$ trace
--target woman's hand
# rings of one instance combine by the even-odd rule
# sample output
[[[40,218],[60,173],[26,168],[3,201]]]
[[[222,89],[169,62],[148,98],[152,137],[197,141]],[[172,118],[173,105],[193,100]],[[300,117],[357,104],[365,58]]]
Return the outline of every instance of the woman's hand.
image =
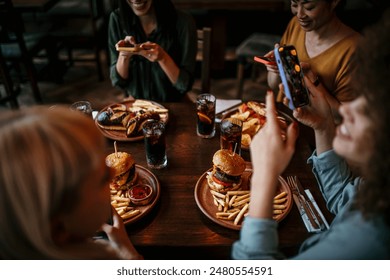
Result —
[[[253,174],[251,180],[251,194],[249,211],[249,215],[253,217],[260,218],[271,219],[273,215],[273,200],[278,182],[278,178],[287,166],[290,161],[295,150],[295,143],[298,136],[298,126],[295,121],[287,127],[286,139],[282,139],[282,133],[276,113],[275,103],[272,91],[268,91],[266,98],[266,123],[255,136],[252,141],[250,147],[251,157],[253,168]]]
[[[160,46],[158,44],[154,43],[148,41],[139,45],[141,49],[138,54],[142,55],[143,56],[147,59],[152,62],[157,62],[163,59],[166,53],[164,49]]]
[[[275,65],[267,65],[267,78],[268,86],[272,89],[275,94],[278,92],[278,88],[280,81],[280,74],[278,69],[277,64]],[[275,60],[275,57],[274,50],[272,50],[265,55],[265,56]],[[275,44],[275,48],[280,46],[279,45],[279,44]]]
[[[307,86],[310,92],[310,104],[306,106],[297,108],[293,111],[293,115],[299,122],[316,130],[322,130],[326,128],[330,124],[328,123],[333,123],[333,120],[330,106],[329,105],[321,90],[316,88],[311,88],[310,81],[306,76],[305,81]]]
[[[115,44],[116,50],[118,47],[131,46],[137,46],[135,39],[133,36],[127,36],[122,40],[118,41],[116,45]],[[135,54],[137,52],[121,51],[119,52],[119,56],[126,57],[128,58]]]
[[[133,52],[123,51],[120,52],[120,55],[130,57],[133,55],[140,55],[152,62],[157,62],[163,59],[165,54],[166,54],[165,50],[158,45],[158,44],[148,41],[143,43],[137,44],[134,37],[132,36],[127,36],[122,40],[121,40],[116,44],[116,48],[120,46],[131,45],[138,46],[137,50]]]
[[[317,77],[311,70],[306,70],[305,77],[304,77],[306,86],[310,94],[309,93],[310,104],[300,108],[295,109],[293,112],[295,118],[302,123],[314,129],[317,155],[329,150],[332,148],[332,143],[335,132],[335,123],[333,111],[330,102],[332,102],[332,98],[322,84],[317,82],[316,83]]]
[[[301,63],[303,71],[305,72],[304,78],[306,86],[309,92],[310,104],[306,106],[295,109],[293,113],[294,117],[299,121],[304,124],[316,130],[322,130],[328,128],[331,122],[333,122],[332,111],[331,107],[328,101],[327,95],[329,95],[323,85],[319,81],[318,76],[310,70],[310,66],[306,63]]]
[[[266,98],[266,123],[254,137],[250,146],[250,150],[252,158],[252,162],[254,170],[261,170],[266,174],[278,176],[282,173],[287,166],[295,150],[295,143],[298,136],[298,126],[296,122],[291,123],[287,128],[286,139],[283,139],[281,129],[277,115],[272,91],[268,91]]]
[[[126,231],[122,218],[118,214],[114,208],[112,208],[112,213],[113,225],[105,224],[102,225],[102,229],[107,235],[112,246],[116,248],[119,253],[121,258],[126,259],[143,259],[143,257],[137,252],[129,238]]]
[[[173,85],[177,83],[180,71],[179,67],[177,65],[170,55],[160,46],[157,44],[149,41],[141,44],[140,45],[141,50],[137,53],[143,56],[147,59],[152,62],[158,62],[159,65]]]
[[[279,75],[279,71],[276,63],[274,52],[274,50],[272,50],[270,51],[263,56],[269,58],[274,61],[275,61],[275,64],[267,64],[265,65],[268,72],[270,72],[275,73]]]

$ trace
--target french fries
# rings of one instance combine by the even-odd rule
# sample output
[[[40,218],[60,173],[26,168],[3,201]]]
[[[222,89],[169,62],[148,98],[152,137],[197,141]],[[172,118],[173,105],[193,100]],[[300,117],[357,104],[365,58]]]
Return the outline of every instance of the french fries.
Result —
[[[249,208],[250,200],[250,190],[245,190],[229,191],[225,194],[220,193],[210,189],[210,192],[213,197],[214,204],[217,208],[216,217],[223,220],[233,221],[233,225],[238,225],[242,222],[243,218],[247,213]],[[283,214],[287,207],[286,203],[288,199],[286,192],[282,192],[274,197],[273,204],[273,218],[277,219]]]
[[[161,108],[161,107],[156,105],[152,102],[146,100],[142,100],[138,99],[131,105],[133,106],[129,109],[134,112],[142,110],[147,111],[151,111],[159,113],[167,113],[168,111],[169,110],[165,108]]]
[[[266,122],[266,113],[264,104],[253,101],[249,101],[243,104],[238,108],[238,112],[237,112],[229,117],[240,119],[243,123],[241,142],[242,146],[249,147],[252,139],[258,132]],[[285,131],[287,127],[287,123],[285,118],[281,116],[277,116],[282,130],[282,137],[285,138]]]
[[[115,209],[120,217],[124,220],[126,220],[136,216],[140,214],[141,210],[131,206],[131,202],[129,197],[127,196],[127,192],[124,192],[121,190],[110,189],[111,197],[111,204]]]

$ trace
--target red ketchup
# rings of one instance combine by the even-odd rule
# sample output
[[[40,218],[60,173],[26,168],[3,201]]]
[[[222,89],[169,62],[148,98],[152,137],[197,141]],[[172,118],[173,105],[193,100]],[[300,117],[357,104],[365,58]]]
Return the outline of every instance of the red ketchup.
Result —
[[[134,199],[140,200],[145,198],[151,193],[151,189],[149,186],[143,185],[135,185],[130,191],[130,196]]]

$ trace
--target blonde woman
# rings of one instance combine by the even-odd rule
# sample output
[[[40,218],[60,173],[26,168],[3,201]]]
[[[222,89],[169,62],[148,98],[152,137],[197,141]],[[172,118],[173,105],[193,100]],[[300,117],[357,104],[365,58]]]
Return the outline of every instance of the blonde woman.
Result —
[[[105,141],[90,118],[62,107],[51,109],[44,107],[32,107],[27,109],[2,112],[0,116],[0,149],[2,154],[0,162],[0,258],[5,259],[138,259],[142,258],[134,248],[126,233],[123,222],[113,209],[113,226],[105,224],[111,214],[110,196],[108,183],[112,172],[105,165]],[[93,241],[92,237],[99,228],[107,233],[108,240]]]

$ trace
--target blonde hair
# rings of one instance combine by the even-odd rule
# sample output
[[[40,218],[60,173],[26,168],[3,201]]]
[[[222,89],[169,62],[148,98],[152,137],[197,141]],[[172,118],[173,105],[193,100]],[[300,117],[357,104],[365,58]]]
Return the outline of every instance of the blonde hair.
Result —
[[[77,259],[110,258],[114,257],[108,244],[99,244],[87,241],[74,245],[70,248],[58,248],[51,235],[50,221],[53,216],[60,211],[68,211],[78,203],[79,186],[88,173],[100,164],[105,152],[105,140],[96,127],[91,119],[81,114],[60,106],[53,109],[42,106],[38,106],[14,111],[1,112],[0,117],[0,155],[0,258],[13,259]]]

